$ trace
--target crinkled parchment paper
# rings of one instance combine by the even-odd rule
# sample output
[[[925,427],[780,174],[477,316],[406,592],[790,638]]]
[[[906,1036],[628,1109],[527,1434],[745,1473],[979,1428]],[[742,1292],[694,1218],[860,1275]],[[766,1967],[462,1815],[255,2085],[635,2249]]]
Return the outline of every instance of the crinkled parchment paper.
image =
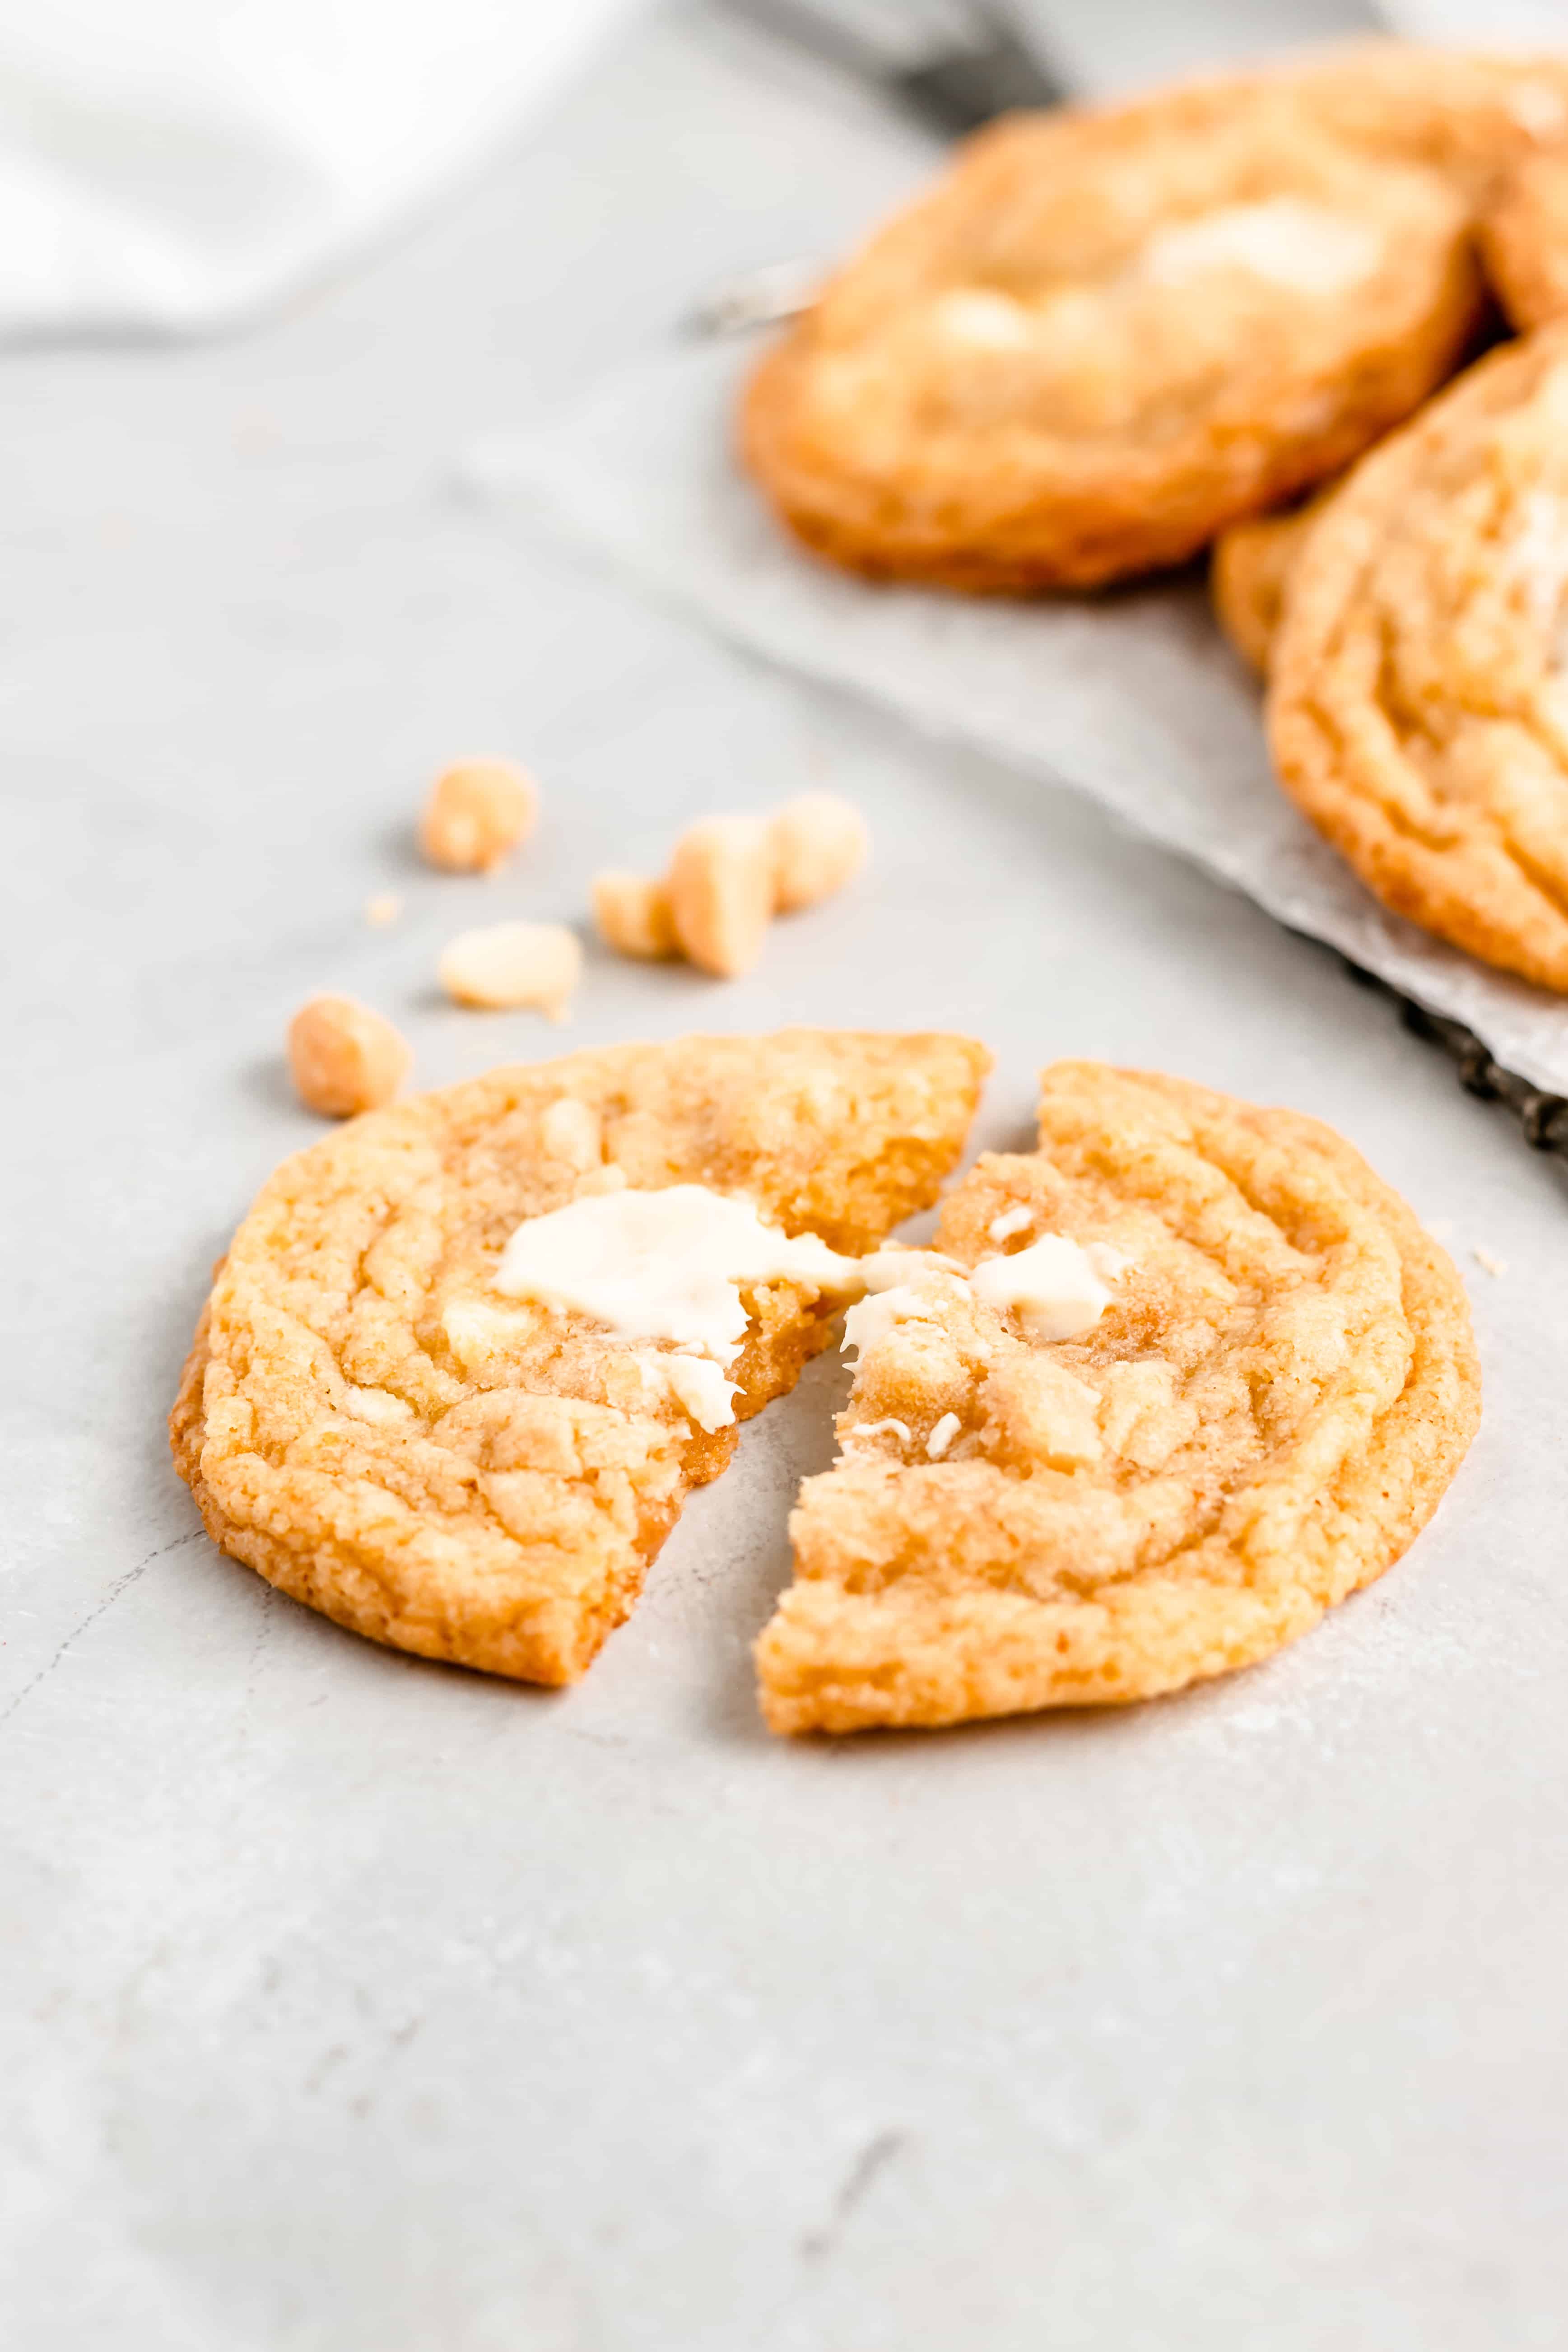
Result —
[[[1256,688],[1216,634],[1201,587],[1188,582],[1101,597],[1014,603],[865,585],[803,556],[779,531],[731,460],[735,380],[750,355],[731,348],[683,349],[615,378],[563,420],[485,442],[464,463],[467,482],[491,501],[524,501],[599,548],[650,589],[752,650],[878,700],[931,734],[974,746],[1056,787],[1069,786],[1245,892],[1282,922],[1330,943],[1428,1007],[1474,1028],[1500,1062],[1552,1091],[1568,1095],[1568,1002],[1489,970],[1384,911],[1271,782]]]

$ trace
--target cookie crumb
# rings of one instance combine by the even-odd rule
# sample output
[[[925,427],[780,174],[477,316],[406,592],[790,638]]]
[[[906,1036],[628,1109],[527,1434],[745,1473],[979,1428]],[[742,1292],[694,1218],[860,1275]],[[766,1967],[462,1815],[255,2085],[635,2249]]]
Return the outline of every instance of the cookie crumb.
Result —
[[[363,908],[363,918],[367,924],[377,929],[389,927],[399,919],[403,910],[403,900],[395,893],[379,893],[372,896],[366,900]]]
[[[1479,1266],[1491,1277],[1496,1278],[1505,1276],[1508,1271],[1507,1264],[1488,1248],[1479,1245],[1472,1248],[1472,1256]]]
[[[449,996],[459,1004],[486,1009],[538,1008],[554,1022],[563,1021],[580,976],[583,951],[575,934],[564,926],[516,921],[468,930],[452,939],[439,959],[437,974]]]
[[[539,793],[532,780],[514,764],[496,760],[471,760],[453,765],[437,778],[421,816],[418,831],[419,847],[430,863],[448,871],[491,872],[500,866],[512,849],[531,832],[538,818]]]
[[[288,1058],[297,1091],[308,1108],[331,1117],[349,1117],[386,1105],[395,1097],[412,1065],[412,1050],[394,1025],[372,1009],[345,995],[323,994],[310,1000],[293,1016],[287,1037]]]

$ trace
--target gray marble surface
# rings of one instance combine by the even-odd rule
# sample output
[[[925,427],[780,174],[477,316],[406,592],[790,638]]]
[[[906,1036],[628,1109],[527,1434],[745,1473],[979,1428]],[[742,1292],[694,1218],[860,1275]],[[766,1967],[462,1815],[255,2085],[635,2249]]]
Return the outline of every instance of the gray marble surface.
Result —
[[[5,1477],[0,1664],[0,2335],[21,2352],[914,2352],[963,2344],[1026,2352],[1491,2352],[1563,2339],[1562,2004],[1568,1657],[1568,1201],[1562,1180],[1320,957],[1198,876],[1068,804],[719,649],[554,545],[501,534],[448,491],[453,452],[643,349],[707,276],[853,226],[921,164],[920,142],[748,45],[672,21],[639,29],[535,136],[415,237],[249,341],[185,352],[23,353],[0,363],[7,1033]],[[1142,1712],[815,1747],[770,1742],[753,1713],[746,1647],[784,1575],[792,1486],[826,1455],[830,1366],[748,1433],[731,1475],[698,1499],[655,1569],[644,1606],[577,1690],[548,1696],[377,1652],[294,1607],[211,1549],[167,1464],[161,1424],[211,1261],[260,1178],[313,1131],[279,1075],[281,1024],[319,985],[361,992],[405,1024],[429,1084],[558,1045],[537,1023],[444,1010],[430,980],[439,942],[475,911],[576,914],[598,863],[653,861],[689,814],[765,802],[810,780],[858,797],[875,827],[876,865],[852,896],[779,930],[758,973],[732,989],[593,960],[567,1044],[802,1020],[970,1027],[998,1052],[980,1140],[1019,1135],[1040,1060],[1081,1052],[1166,1067],[1330,1118],[1451,1234],[1472,1286],[1489,1390],[1487,1425],[1437,1523],[1394,1574],[1267,1668]],[[514,874],[482,887],[418,871],[407,817],[431,766],[467,748],[515,752],[543,779],[547,823]],[[363,900],[403,892],[403,923],[369,930]]]

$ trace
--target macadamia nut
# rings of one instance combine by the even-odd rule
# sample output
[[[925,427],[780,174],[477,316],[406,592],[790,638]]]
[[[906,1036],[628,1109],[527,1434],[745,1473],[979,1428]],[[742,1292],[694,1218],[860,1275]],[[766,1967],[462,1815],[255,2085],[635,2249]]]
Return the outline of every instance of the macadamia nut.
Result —
[[[669,870],[668,887],[676,935],[688,958],[701,970],[718,977],[736,977],[751,969],[760,955],[773,910],[773,856],[766,824],[752,816],[712,817],[691,827],[678,842]]]
[[[518,921],[468,930],[452,939],[438,961],[437,974],[443,988],[458,1003],[489,1009],[538,1008],[554,1021],[563,1020],[581,972],[582,949],[576,935],[564,926]]]
[[[607,945],[620,954],[638,960],[654,961],[677,957],[680,951],[668,886],[628,872],[605,870],[595,877],[591,888],[595,924]]]
[[[786,914],[815,905],[842,888],[865,862],[868,848],[868,832],[862,815],[853,805],[830,793],[807,793],[789,802],[774,815],[769,829],[773,863],[774,912]]]
[[[310,1000],[294,1016],[288,1032],[288,1056],[294,1083],[302,1101],[311,1109],[333,1117],[347,1117],[385,1105],[395,1097],[412,1064],[412,1051],[398,1031],[379,1013],[351,998],[325,993]]]
[[[537,820],[539,794],[533,781],[517,767],[500,761],[474,760],[448,768],[435,781],[419,824],[419,845],[427,860],[450,871],[489,872],[499,866],[513,848],[531,832]]]
[[[720,977],[736,977],[756,963],[771,917],[813,906],[842,887],[864,863],[868,848],[868,828],[858,809],[831,793],[800,794],[767,820],[746,815],[719,815],[690,827],[677,845],[665,884],[621,870],[602,872],[593,883],[595,921],[608,945],[627,957],[651,961],[682,953],[701,970]]]

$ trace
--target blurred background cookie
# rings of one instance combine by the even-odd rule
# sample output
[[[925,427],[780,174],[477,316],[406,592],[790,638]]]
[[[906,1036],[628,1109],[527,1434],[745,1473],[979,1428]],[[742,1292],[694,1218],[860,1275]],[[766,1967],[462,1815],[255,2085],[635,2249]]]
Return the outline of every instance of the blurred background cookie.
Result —
[[[1568,153],[1550,152],[1527,158],[1511,175],[1498,201],[1480,225],[1480,250],[1488,277],[1511,324],[1525,331],[1568,310]]]
[[[1415,408],[1459,362],[1484,313],[1472,227],[1510,163],[1568,125],[1568,70],[1560,63],[1510,62],[1373,44],[1329,53],[1299,68],[1190,84],[1118,107],[1018,116],[978,135],[939,186],[873,237],[752,375],[742,405],[745,462],[791,530],[820,553],[859,572],[980,591],[1092,585],[1188,558],[1232,523],[1278,505],[1339,469]]]

